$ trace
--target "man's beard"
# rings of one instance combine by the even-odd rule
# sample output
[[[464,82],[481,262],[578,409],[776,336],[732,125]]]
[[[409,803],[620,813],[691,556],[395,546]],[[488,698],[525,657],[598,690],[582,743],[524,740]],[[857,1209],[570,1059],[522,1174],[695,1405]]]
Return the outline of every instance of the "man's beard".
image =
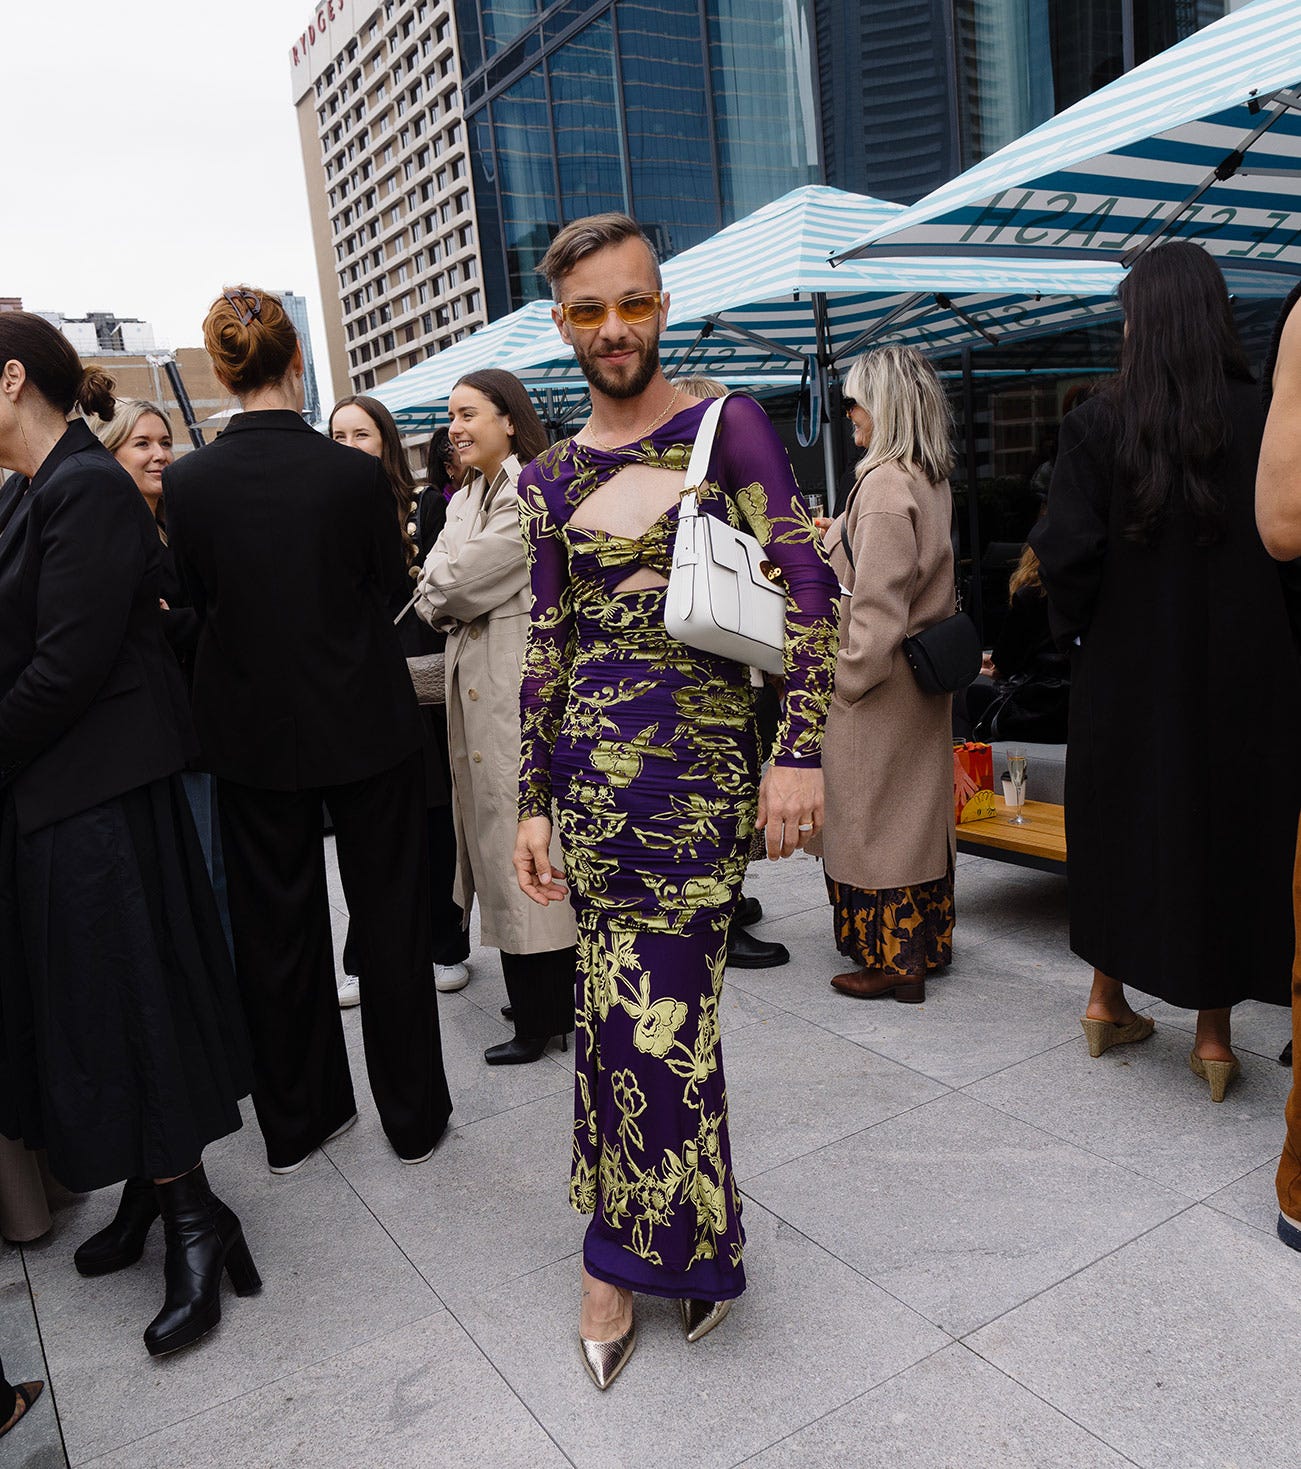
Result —
[[[631,376],[626,379],[612,377],[603,370],[601,357],[593,349],[581,347],[577,336],[573,343],[575,355],[581,370],[589,384],[607,397],[623,400],[639,397],[643,393],[658,370],[660,362],[658,339],[649,343]]]

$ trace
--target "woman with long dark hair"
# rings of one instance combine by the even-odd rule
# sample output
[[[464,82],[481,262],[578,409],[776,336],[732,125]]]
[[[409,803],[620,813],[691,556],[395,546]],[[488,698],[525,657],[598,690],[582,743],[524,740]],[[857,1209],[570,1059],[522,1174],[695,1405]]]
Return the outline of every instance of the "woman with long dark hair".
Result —
[[[0,489],[0,1131],[34,1149],[45,1147],[53,1174],[79,1193],[127,1181],[115,1218],[75,1252],[81,1274],[105,1275],[139,1261],[150,1228],[161,1213],[166,1241],[164,1306],[144,1333],[148,1352],[158,1356],[195,1342],[220,1320],[223,1269],[242,1295],[261,1286],[238,1218],[208,1187],[201,1159],[205,1145],[241,1127],[238,1099],[249,1091],[247,1044],[233,972],[180,775],[195,747],[177,662],[164,641],[160,614],[161,562],[157,527],[132,479],[73,410],[113,419],[112,383],[99,371],[84,370],[70,343],[43,318],[20,312],[0,314],[0,462],[20,471]]]
[[[419,583],[421,617],[447,634],[447,700],[457,841],[457,899],[468,919],[472,900],[478,898],[482,944],[499,949],[516,1038],[487,1049],[485,1059],[492,1065],[528,1063],[540,1059],[550,1038],[574,1029],[576,934],[572,911],[566,903],[541,907],[521,893],[513,869],[521,733],[519,693],[531,604],[526,548],[520,524],[517,483],[521,468],[547,447],[546,434],[522,384],[509,372],[489,368],[463,376],[449,395],[450,434],[466,476],[448,507],[447,522],[425,564]]]
[[[1247,998],[1287,1004],[1293,943],[1290,881],[1301,789],[1293,745],[1301,709],[1301,687],[1282,585],[1256,531],[1252,498],[1263,424],[1262,406],[1237,335],[1222,274],[1210,256],[1192,244],[1176,241],[1139,256],[1120,292],[1127,322],[1119,373],[1108,387],[1064,420],[1046,515],[1031,535],[1059,644],[1072,649],[1066,808],[1072,949],[1094,967],[1093,987],[1083,1023],[1092,1056],[1153,1034],[1153,1019],[1133,1011],[1124,986],[1198,1013],[1189,1064],[1219,1102],[1241,1067],[1231,1048],[1231,1006]]]
[[[451,782],[445,705],[428,705],[420,710],[426,726],[425,759],[426,809],[429,842],[435,985],[442,993],[460,990],[468,981],[468,939],[463,929],[462,915],[452,896],[455,877],[456,842],[451,813]],[[341,398],[330,414],[328,429],[331,439],[379,458],[384,477],[394,496],[399,529],[406,553],[409,574],[414,580],[421,560],[430,550],[436,535],[424,544],[429,518],[421,512],[419,493],[393,416],[381,401],[363,394]],[[444,652],[445,638],[410,611],[398,623],[399,639],[408,658]],[[340,1006],[345,1008],[360,1002],[359,947],[350,923],[343,957],[345,977],[339,988]],[[446,515],[439,492],[434,497]],[[395,608],[396,616],[407,602]]]

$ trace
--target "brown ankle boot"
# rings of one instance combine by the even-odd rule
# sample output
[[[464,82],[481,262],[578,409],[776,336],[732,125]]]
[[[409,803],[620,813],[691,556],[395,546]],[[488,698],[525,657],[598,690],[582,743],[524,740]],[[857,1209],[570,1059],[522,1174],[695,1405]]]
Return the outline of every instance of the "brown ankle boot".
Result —
[[[854,997],[867,999],[893,996],[899,1003],[923,1003],[925,998],[925,977],[917,978],[894,975],[879,970],[873,971],[863,969],[835,976],[831,981],[831,986],[840,992]]]

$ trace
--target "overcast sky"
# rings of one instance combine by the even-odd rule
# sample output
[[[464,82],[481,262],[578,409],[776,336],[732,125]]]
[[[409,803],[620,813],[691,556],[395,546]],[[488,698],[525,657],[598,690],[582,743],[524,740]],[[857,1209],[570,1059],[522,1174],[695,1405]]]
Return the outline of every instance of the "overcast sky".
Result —
[[[273,289],[293,289],[309,298],[321,396],[330,403],[317,280],[289,71],[289,47],[313,11],[309,0],[0,0],[0,200],[0,296],[20,295],[26,307],[75,315],[99,309],[153,321],[165,346],[200,346],[204,311],[225,283],[244,280]]]

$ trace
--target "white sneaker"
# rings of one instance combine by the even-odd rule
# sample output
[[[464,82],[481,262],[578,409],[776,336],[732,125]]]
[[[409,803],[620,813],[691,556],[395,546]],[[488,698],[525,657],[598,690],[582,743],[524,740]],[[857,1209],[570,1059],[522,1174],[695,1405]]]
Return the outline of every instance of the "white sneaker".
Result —
[[[292,1174],[304,1166],[313,1156],[317,1150],[313,1149],[297,1161],[286,1165],[269,1165],[271,1173],[280,1176]],[[340,1137],[350,1129],[357,1121],[358,1114],[354,1113],[325,1139],[323,1143],[328,1143]]]
[[[461,990],[469,983],[470,971],[468,965],[462,962],[450,965],[434,964],[435,988],[442,993],[449,993]]]
[[[360,1003],[359,983],[359,976],[346,975],[337,988],[339,1008],[350,1008],[356,1006]]]

